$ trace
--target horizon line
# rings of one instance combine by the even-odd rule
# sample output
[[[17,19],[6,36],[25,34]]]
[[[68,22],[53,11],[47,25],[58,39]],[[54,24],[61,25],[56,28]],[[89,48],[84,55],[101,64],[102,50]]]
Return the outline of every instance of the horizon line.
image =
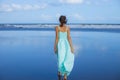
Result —
[[[87,25],[92,25],[90,24],[97,25],[120,25],[120,23],[66,23],[69,25],[73,24],[74,25],[78,25],[78,24],[82,25],[86,24]],[[50,25],[56,24],[60,24],[58,23],[0,23],[1,24],[52,24]]]

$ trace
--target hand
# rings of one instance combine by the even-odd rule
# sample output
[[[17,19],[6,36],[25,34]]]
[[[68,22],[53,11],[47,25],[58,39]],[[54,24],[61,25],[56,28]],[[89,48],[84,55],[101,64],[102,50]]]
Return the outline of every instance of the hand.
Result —
[[[57,50],[56,46],[55,48],[54,46],[54,52],[56,55]]]
[[[71,47],[71,52],[74,53],[74,49],[72,48]]]

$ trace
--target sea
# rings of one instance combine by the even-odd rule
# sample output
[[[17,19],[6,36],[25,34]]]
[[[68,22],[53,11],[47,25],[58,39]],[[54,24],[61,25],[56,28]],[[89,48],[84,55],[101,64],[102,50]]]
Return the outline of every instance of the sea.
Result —
[[[0,24],[0,80],[58,80],[57,75],[58,71],[57,60],[57,56],[54,52],[55,34],[55,26],[59,25],[57,24],[51,24],[45,23],[43,24]],[[75,52],[74,51],[75,58],[74,65],[73,69],[68,77],[68,80],[120,80],[120,25],[118,24],[67,24],[70,28],[70,33],[72,40],[73,45]]]

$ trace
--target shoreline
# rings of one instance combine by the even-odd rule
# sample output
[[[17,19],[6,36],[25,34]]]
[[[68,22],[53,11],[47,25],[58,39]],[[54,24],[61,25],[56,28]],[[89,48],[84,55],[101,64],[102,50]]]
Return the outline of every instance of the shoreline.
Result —
[[[100,32],[115,32],[120,33],[120,28],[70,28],[71,31],[87,31]],[[0,28],[0,31],[54,31],[56,29],[52,28]]]

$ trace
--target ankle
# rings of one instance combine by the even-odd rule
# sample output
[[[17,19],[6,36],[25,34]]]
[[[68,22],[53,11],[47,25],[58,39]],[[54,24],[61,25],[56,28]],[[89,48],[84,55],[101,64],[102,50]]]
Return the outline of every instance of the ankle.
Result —
[[[67,75],[65,73],[64,78],[64,80],[67,80]]]
[[[58,75],[61,76],[61,74],[62,73],[58,72]]]

